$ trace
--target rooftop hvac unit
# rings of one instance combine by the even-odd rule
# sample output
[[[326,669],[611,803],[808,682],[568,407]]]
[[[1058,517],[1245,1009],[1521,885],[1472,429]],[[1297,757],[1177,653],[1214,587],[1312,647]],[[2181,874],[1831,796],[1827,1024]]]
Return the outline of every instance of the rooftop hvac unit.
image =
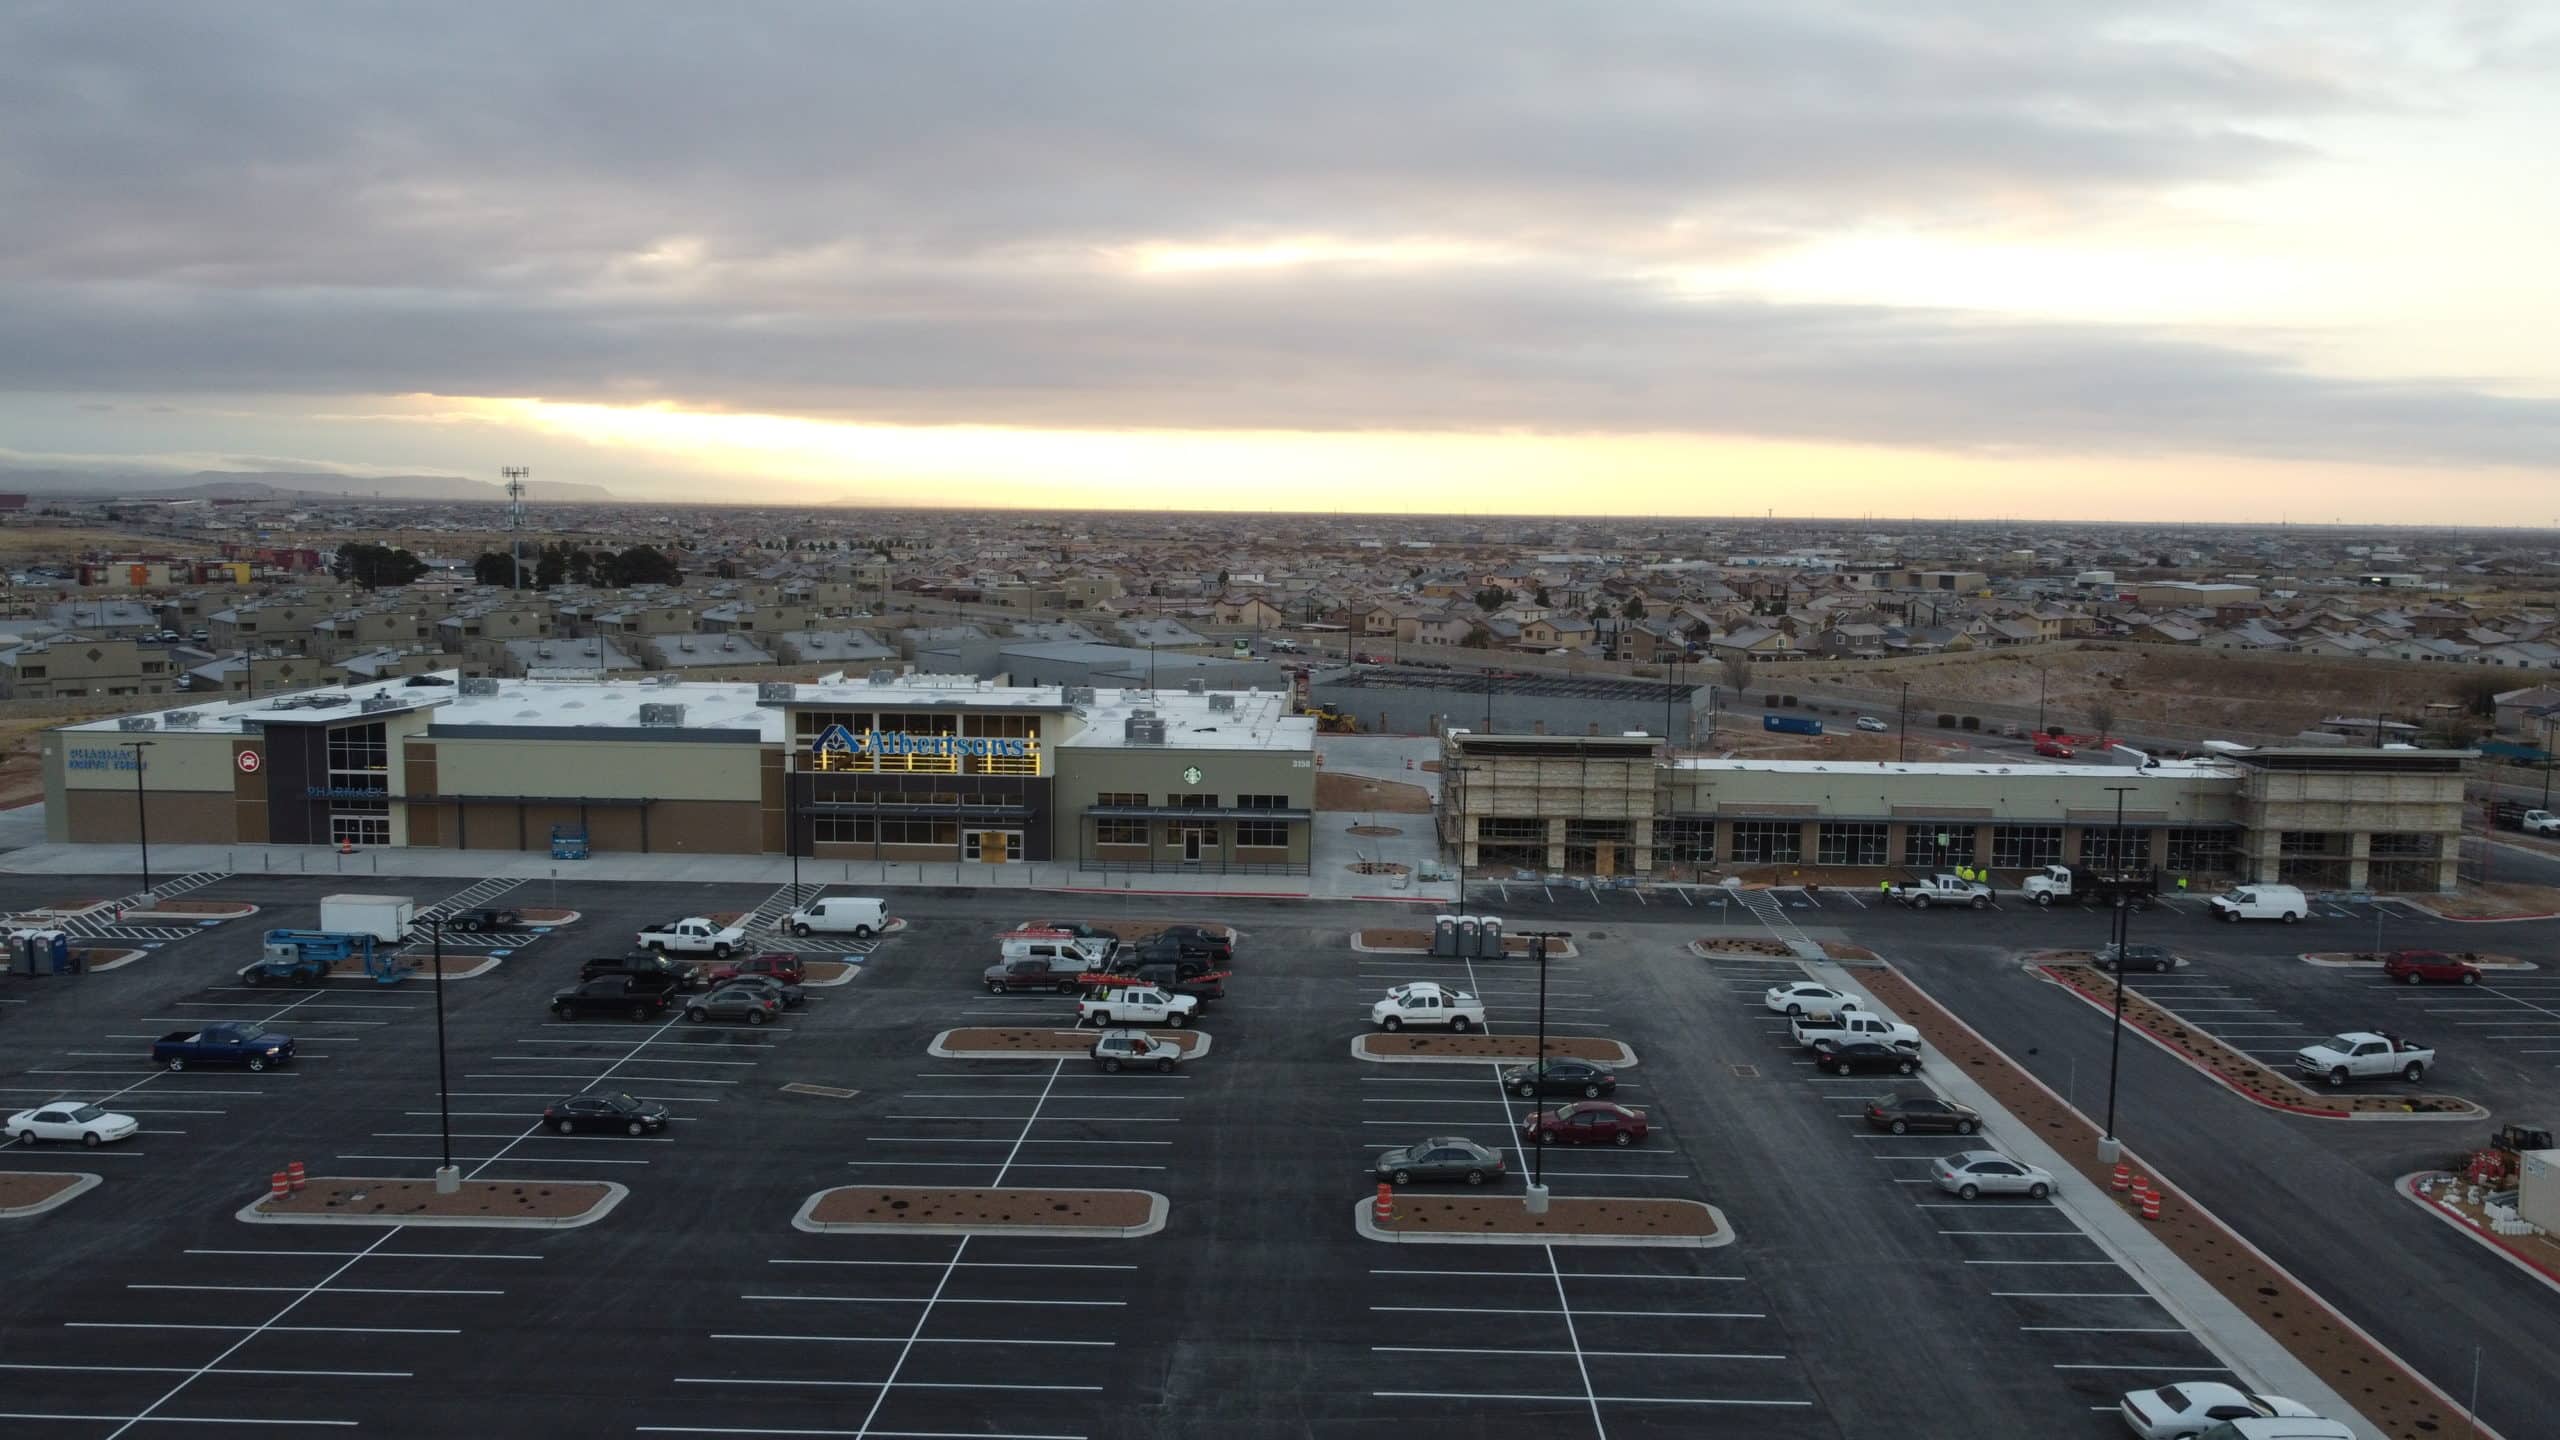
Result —
[[[1167,736],[1166,725],[1161,719],[1150,716],[1133,715],[1125,723],[1124,738],[1131,743],[1152,744],[1165,744]]]
[[[397,697],[385,695],[366,697],[360,702],[360,713],[370,713],[403,708],[405,702]]]
[[[201,719],[198,711],[181,709],[165,712],[160,718],[166,729],[193,729]]]
[[[721,645],[722,650],[727,651],[734,651],[737,647],[736,642],[734,638],[723,638]]]
[[[157,729],[158,725],[155,717],[136,715],[119,717],[118,728],[124,731],[145,731]]]
[[[873,685],[888,685],[896,683],[900,677],[896,670],[884,668],[876,668],[867,673],[867,683]]]
[[[680,703],[644,703],[639,708],[639,722],[641,726],[670,728],[684,726],[686,707]]]
[[[1201,695],[1206,693],[1206,683],[1203,677],[1194,676],[1187,679],[1185,683],[1185,690],[1191,695]]]
[[[599,641],[589,640],[583,643],[584,653],[591,655],[599,654]]]
[[[553,652],[553,647],[548,643],[540,643],[537,647],[537,656],[541,658],[550,658]]]
[[[692,651],[695,647],[693,639],[689,638],[684,638],[680,640],[680,650],[688,652]]]
[[[498,681],[493,677],[464,677],[460,683],[460,694],[465,697],[485,697],[498,695],[500,687]]]
[[[1209,708],[1212,712],[1226,711],[1236,710],[1236,700],[1233,694],[1219,693],[1208,696]]]
[[[653,677],[653,682],[660,686],[672,686],[683,682],[680,673],[668,672]]]
[[[759,702],[787,702],[795,698],[797,686],[789,682],[761,682],[757,688],[757,697]]]
[[[1095,688],[1069,686],[1062,690],[1062,702],[1068,705],[1092,705],[1098,702]]]

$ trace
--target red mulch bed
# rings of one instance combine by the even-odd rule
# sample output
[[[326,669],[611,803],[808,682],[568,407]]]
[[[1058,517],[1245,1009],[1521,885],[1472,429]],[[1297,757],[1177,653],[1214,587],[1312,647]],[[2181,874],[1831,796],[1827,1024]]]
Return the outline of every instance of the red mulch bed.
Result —
[[[1533,1034],[1430,1034],[1374,1032],[1364,1037],[1368,1051],[1374,1055],[1404,1054],[1506,1060],[1536,1059],[1538,1038]],[[1620,1042],[1595,1037],[1546,1036],[1547,1054],[1613,1064],[1624,1063],[1631,1051]]]
[[[279,1200],[271,1196],[256,1203],[259,1213],[285,1215],[337,1215],[563,1219],[582,1215],[612,1194],[604,1184],[575,1182],[466,1181],[451,1196],[436,1193],[434,1180],[312,1177],[304,1189]]]
[[[1620,1199],[1589,1197],[1551,1197],[1546,1215],[1529,1214],[1524,1196],[1419,1195],[1401,1190],[1393,1196],[1391,1217],[1375,1225],[1384,1232],[1609,1235],[1708,1238],[1721,1233],[1713,1211],[1698,1202],[1664,1199]]]
[[[1031,1055],[1088,1054],[1101,1031],[1089,1028],[1069,1029],[1043,1029],[1008,1027],[971,1027],[944,1032],[939,1041],[946,1050],[997,1051]],[[1149,1029],[1146,1033],[1159,1040],[1183,1045],[1186,1059],[1200,1048],[1189,1029]]]
[[[30,1172],[0,1172],[0,1214],[41,1203],[81,1183],[84,1177],[80,1173]]]
[[[880,1224],[1018,1226],[1065,1226],[1118,1230],[1144,1224],[1152,1214],[1153,1198],[1144,1192],[1128,1190],[952,1189],[904,1187],[842,1187],[827,1191],[807,1217],[816,1224]]]

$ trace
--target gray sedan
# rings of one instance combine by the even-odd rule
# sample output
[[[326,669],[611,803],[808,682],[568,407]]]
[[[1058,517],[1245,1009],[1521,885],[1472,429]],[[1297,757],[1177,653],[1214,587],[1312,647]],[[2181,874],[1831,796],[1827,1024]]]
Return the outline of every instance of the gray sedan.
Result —
[[[1464,1137],[1432,1137],[1412,1146],[1388,1150],[1379,1157],[1375,1172],[1378,1179],[1400,1185],[1431,1181],[1462,1181],[1472,1186],[1502,1179],[1507,1170],[1502,1155]]]
[[[758,987],[731,986],[689,998],[685,1007],[687,1016],[697,1022],[709,1020],[743,1020],[752,1025],[761,1025],[777,1017],[782,1009],[780,1000]]]

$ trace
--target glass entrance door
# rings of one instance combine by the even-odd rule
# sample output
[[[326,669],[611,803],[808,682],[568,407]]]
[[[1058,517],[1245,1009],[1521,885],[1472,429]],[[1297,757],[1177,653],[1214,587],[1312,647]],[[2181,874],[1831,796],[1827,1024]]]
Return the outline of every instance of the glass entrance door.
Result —
[[[1009,863],[1019,855],[1022,847],[1022,832],[1005,830],[972,830],[964,833],[964,857],[967,861],[998,864]]]

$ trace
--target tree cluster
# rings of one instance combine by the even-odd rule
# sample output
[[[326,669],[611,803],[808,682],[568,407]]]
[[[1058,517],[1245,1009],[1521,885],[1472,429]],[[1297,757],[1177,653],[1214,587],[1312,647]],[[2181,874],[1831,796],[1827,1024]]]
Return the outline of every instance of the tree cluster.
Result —
[[[474,580],[483,585],[547,590],[565,582],[611,588],[645,584],[679,584],[683,577],[675,559],[653,545],[641,544],[622,550],[590,548],[566,542],[551,542],[525,548],[520,557],[504,552],[486,552],[474,559]]]
[[[407,585],[425,573],[429,567],[408,550],[367,542],[350,541],[340,545],[329,566],[333,578],[352,581],[366,590]]]

